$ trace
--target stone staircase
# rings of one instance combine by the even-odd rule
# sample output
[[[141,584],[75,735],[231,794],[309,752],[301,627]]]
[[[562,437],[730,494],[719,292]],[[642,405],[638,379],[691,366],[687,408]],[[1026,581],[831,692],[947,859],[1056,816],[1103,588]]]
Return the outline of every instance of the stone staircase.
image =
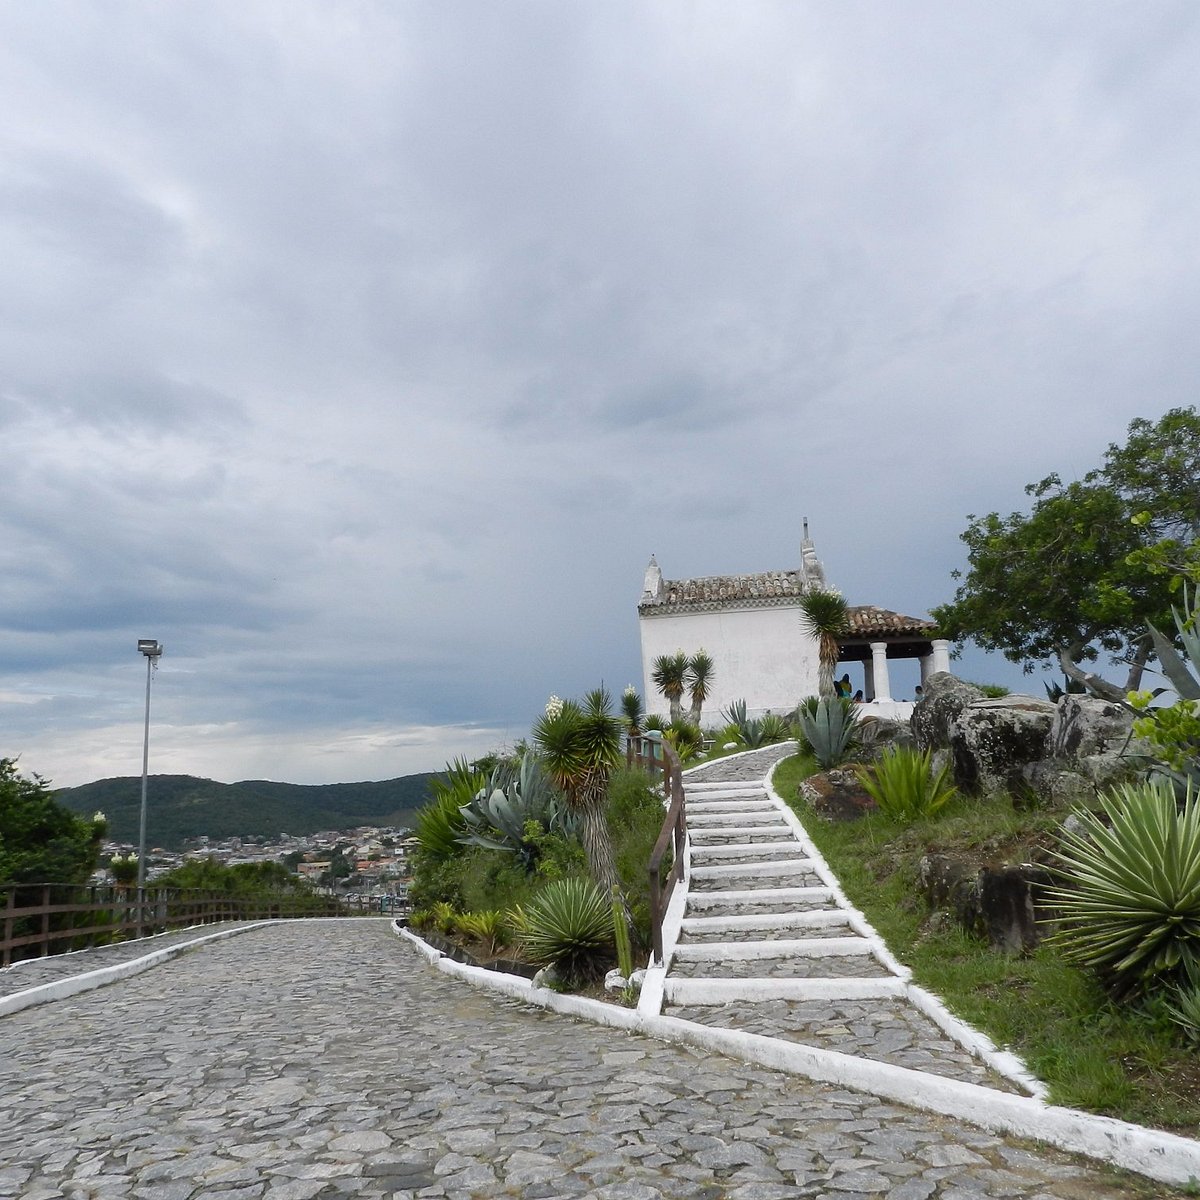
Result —
[[[809,856],[807,836],[792,813],[766,788],[766,772],[784,748],[715,766],[715,780],[705,780],[705,767],[686,778],[689,851],[686,895],[676,937],[667,941],[662,1012],[693,1022],[779,1038],[1014,1092],[1034,1090],[1024,1068],[1015,1059],[999,1073],[995,1065],[1012,1056],[979,1053],[974,1034],[943,1012],[920,1006],[907,969],[895,960],[862,916],[850,906],[822,860]]]
[[[664,995],[669,1004],[704,1004],[775,999],[807,1000],[862,999],[895,995],[904,982],[875,956],[872,942],[853,926],[850,914],[842,907],[762,783],[708,783],[688,782],[688,822],[691,847],[688,897],[679,936],[670,959]]]

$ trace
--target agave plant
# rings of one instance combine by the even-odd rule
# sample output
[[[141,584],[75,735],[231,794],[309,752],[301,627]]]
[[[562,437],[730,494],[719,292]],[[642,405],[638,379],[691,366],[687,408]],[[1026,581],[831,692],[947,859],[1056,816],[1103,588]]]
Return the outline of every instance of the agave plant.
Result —
[[[800,597],[801,620],[802,628],[817,640],[819,665],[818,694],[821,698],[832,698],[834,694],[834,672],[840,656],[840,639],[845,636],[848,626],[848,609],[844,597],[837,591],[811,587]]]
[[[660,655],[653,661],[651,678],[658,690],[669,703],[670,720],[673,725],[682,718],[682,699],[686,686],[689,661],[687,655],[681,650],[672,655]]]
[[[827,770],[845,761],[854,745],[857,720],[857,706],[850,700],[839,697],[811,697],[803,702],[797,712],[803,735],[819,764]]]
[[[518,854],[527,870],[535,868],[538,854],[536,838],[530,833],[571,832],[573,825],[559,796],[536,756],[527,753],[519,762],[505,761],[496,766],[489,781],[467,804],[459,806],[465,827],[457,837],[458,842]],[[531,821],[537,828],[531,830]]]
[[[1077,829],[1065,831],[1056,854],[1063,883],[1050,891],[1061,912],[1062,925],[1051,937],[1068,958],[1096,970],[1117,994],[1143,995],[1158,985],[1179,983],[1200,968],[1200,805],[1190,790],[1180,806],[1168,781],[1154,780],[1115,788],[1102,803],[1103,814],[1079,811]]]
[[[898,821],[910,821],[933,815],[946,805],[958,793],[949,778],[949,769],[945,765],[935,773],[932,769],[932,751],[921,752],[905,747],[890,747],[884,751],[874,765],[857,771],[859,781],[885,816]]]
[[[609,952],[613,938],[613,920],[612,903],[602,890],[588,879],[568,878],[548,884],[526,905],[524,913],[526,927],[521,937],[521,943],[527,955],[535,962],[554,966],[570,979],[577,980],[593,977]]]
[[[1200,788],[1200,685],[1200,672],[1200,606],[1189,606],[1185,590],[1185,609],[1191,609],[1188,615],[1173,607],[1172,614],[1184,655],[1180,655],[1170,640],[1151,624],[1149,628],[1155,651],[1164,673],[1179,696],[1179,701],[1171,707],[1152,709],[1148,706],[1155,696],[1149,693],[1132,694],[1129,699],[1142,714],[1135,722],[1133,731],[1151,743],[1158,753],[1160,760],[1155,769],[1172,780],[1178,793]]]

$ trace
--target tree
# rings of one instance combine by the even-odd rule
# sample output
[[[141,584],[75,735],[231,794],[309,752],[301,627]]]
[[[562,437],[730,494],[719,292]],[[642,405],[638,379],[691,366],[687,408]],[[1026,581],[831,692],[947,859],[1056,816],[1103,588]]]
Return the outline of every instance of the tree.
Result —
[[[840,656],[840,640],[848,630],[848,610],[846,602],[838,591],[810,587],[800,598],[802,628],[818,641],[818,659],[819,663],[818,694],[822,699],[831,699],[834,694],[834,672]]]
[[[699,729],[703,702],[708,698],[714,671],[714,664],[712,659],[702,648],[688,659],[685,676],[690,698],[690,708],[687,721]]]
[[[687,655],[681,650],[672,655],[660,655],[654,661],[652,668],[652,680],[659,691],[668,701],[670,708],[670,719],[673,724],[678,722],[682,715],[682,699],[686,685],[689,661]]]
[[[107,820],[99,812],[91,820],[74,815],[54,801],[46,780],[36,775],[28,779],[20,776],[15,759],[0,758],[0,883],[84,883],[95,868],[107,829]]]
[[[611,712],[611,701],[606,689],[601,687],[589,692],[582,703],[551,698],[544,713],[532,729],[533,737],[547,773],[562,792],[567,805],[580,818],[580,836],[594,880],[608,895],[618,883],[610,835],[605,816],[608,784],[612,771],[621,761],[621,719]]]
[[[1118,701],[1140,686],[1143,669],[1153,651],[1147,623],[1161,626],[1170,620],[1168,584],[1161,571],[1162,546],[1175,547],[1185,558],[1200,528],[1200,500],[1194,472],[1200,469],[1200,419],[1194,409],[1174,409],[1155,424],[1140,418],[1131,423],[1126,445],[1110,444],[1102,467],[1065,486],[1056,474],[1024,489],[1034,500],[1031,512],[968,518],[971,523],[961,537],[968,548],[968,569],[953,601],[932,611],[944,635],[959,643],[969,637],[986,650],[997,650],[1030,672],[1038,665],[1054,665],[1096,695]],[[1123,687],[1084,668],[1105,653],[1130,667]]]

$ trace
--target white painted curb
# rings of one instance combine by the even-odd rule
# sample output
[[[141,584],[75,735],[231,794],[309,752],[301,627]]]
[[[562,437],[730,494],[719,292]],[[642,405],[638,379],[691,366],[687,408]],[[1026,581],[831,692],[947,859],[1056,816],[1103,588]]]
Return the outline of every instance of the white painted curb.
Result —
[[[254,922],[173,944],[133,959],[32,987],[0,998],[0,1018],[30,1007],[48,1003],[100,987],[143,972],[168,961],[200,945],[225,939],[264,926],[283,923],[290,919],[282,918]],[[302,920],[319,922],[372,919],[362,917],[315,917]]]
[[[1044,1099],[1047,1093],[1046,1085],[1036,1078],[1017,1055],[999,1048],[984,1034],[952,1014],[935,996],[911,982],[911,970],[898,962],[862,913],[851,904],[823,857],[794,812],[772,786],[777,763],[771,769],[764,783],[768,795],[772,797],[806,849],[817,873],[830,888],[838,904],[849,913],[852,926],[873,941],[877,958],[907,981],[906,996],[951,1038],[990,1068],[1039,1099]]]
[[[1050,1105],[1035,1097],[1011,1095],[978,1085],[784,1040],[703,1025],[584,998],[533,987],[530,980],[455,962],[394,921],[391,927],[439,971],[479,987],[554,1011],[648,1036],[656,1040],[692,1046],[822,1082],[837,1084],[915,1108],[949,1116],[994,1133],[1033,1139],[1165,1182],[1184,1185],[1200,1176],[1200,1142],[1108,1118]]]

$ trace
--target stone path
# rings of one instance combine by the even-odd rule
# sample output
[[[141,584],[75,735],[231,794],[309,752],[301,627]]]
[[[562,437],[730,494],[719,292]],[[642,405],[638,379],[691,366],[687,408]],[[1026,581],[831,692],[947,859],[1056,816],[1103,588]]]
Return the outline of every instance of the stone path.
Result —
[[[223,931],[245,927],[248,922],[224,922],[204,925],[77,952],[24,960],[0,970],[0,998],[90,971],[139,958],[163,948]]]
[[[980,1062],[905,998],[902,979],[877,956],[830,886],[832,879],[821,876],[762,782],[773,764],[796,751],[790,742],[688,771],[685,781],[693,867],[679,941],[668,954],[665,1014],[705,1024],[781,1038],[1014,1092],[1021,1089]]]
[[[976,1200],[980,1197],[1081,1200],[1177,1196],[1173,1190],[989,1135],[966,1125],[740,1063],[570,1020],[472,990],[431,970],[381,919],[277,924],[214,943],[118,984],[0,1019],[0,1196],[34,1200],[348,1200],[354,1198],[475,1197],[732,1200]]]

